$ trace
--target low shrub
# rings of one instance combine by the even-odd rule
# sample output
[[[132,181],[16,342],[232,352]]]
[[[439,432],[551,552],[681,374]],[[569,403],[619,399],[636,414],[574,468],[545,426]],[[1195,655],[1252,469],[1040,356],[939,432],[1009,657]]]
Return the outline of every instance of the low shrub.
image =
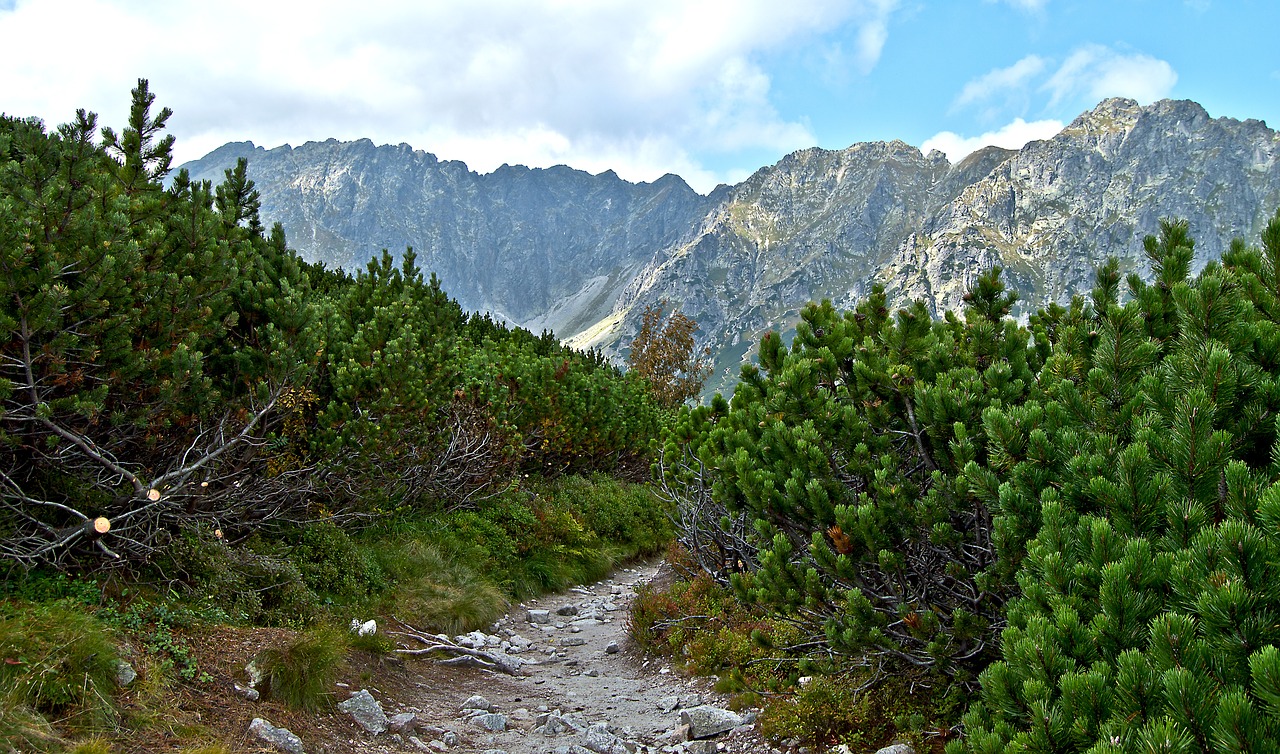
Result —
[[[32,602],[47,602],[65,599],[89,606],[98,605],[102,600],[102,590],[97,579],[70,576],[66,573],[58,572],[45,566],[27,570],[15,569],[7,574],[5,578],[0,580],[0,597]]]
[[[805,745],[822,751],[843,743],[853,751],[874,751],[895,742],[910,742],[917,752],[941,751],[946,735],[936,732],[924,731],[924,722],[932,717],[928,694],[911,694],[908,684],[898,680],[879,683],[872,689],[863,689],[868,677],[855,673],[845,673],[840,675],[818,676],[789,694],[772,697],[766,704],[761,720],[763,734],[773,739],[798,739]]]
[[[647,651],[673,655],[695,674],[720,676],[715,689],[734,696],[731,707],[763,705],[762,724],[767,735],[777,739],[795,738],[820,751],[838,743],[848,743],[856,751],[872,751],[895,740],[911,740],[919,751],[941,751],[946,725],[934,736],[925,735],[926,725],[935,725],[941,709],[954,718],[956,701],[935,698],[936,689],[926,679],[889,679],[864,694],[858,690],[870,676],[840,671],[839,665],[806,654],[815,640],[792,622],[768,615],[762,608],[741,603],[730,589],[718,585],[710,575],[699,572],[691,580],[678,579],[668,584],[640,586],[630,612],[628,629],[633,640]],[[677,548],[670,553],[670,559],[679,563],[686,555]],[[810,683],[798,684],[801,675],[812,676]]]
[[[308,711],[319,710],[336,678],[339,665],[346,656],[348,647],[347,633],[330,629],[317,629],[299,633],[283,646],[271,647],[260,653],[255,661],[263,676],[263,687],[270,698],[280,701],[293,708]]]
[[[301,627],[315,620],[321,613],[321,599],[308,584],[299,565],[290,558],[290,549],[287,544],[257,536],[232,546],[211,530],[201,527],[187,530],[168,547],[165,561],[158,565],[158,572],[183,575],[188,598],[207,608],[223,610],[231,620],[239,623]]]
[[[629,484],[598,473],[588,478],[577,476],[563,477],[548,485],[547,493],[561,500],[572,509],[579,512],[586,527],[618,549],[622,559],[658,554],[672,538],[673,532],[666,505],[659,500],[647,485]]]
[[[385,586],[385,579],[375,560],[341,529],[329,520],[309,525],[291,533],[289,539],[294,544],[288,558],[296,564],[303,580],[310,589],[326,602],[343,603],[360,600],[369,593]]]

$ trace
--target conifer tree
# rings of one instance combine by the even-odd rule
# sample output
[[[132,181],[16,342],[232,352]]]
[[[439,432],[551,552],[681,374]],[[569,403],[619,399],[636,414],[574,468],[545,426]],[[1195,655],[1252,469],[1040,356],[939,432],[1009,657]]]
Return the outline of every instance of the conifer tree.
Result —
[[[1078,323],[1096,329],[1097,336],[1078,340],[1060,326],[1040,382],[1043,396],[1020,407],[991,407],[984,416],[993,459],[986,488],[1000,491],[989,497],[1008,530],[1035,536],[1003,540],[1003,555],[1018,563],[1021,594],[1008,608],[1008,627],[1002,634],[1002,659],[982,673],[980,700],[965,718],[965,738],[950,745],[948,752],[1273,752],[1279,737],[1280,622],[1280,492],[1275,461],[1280,394],[1275,287],[1280,261],[1279,213],[1263,233],[1261,250],[1234,243],[1222,261],[1189,278],[1191,242],[1182,223],[1163,223],[1160,235],[1144,242],[1156,277],[1150,285],[1132,276],[1128,304],[1116,303],[1114,266],[1104,267],[1090,308],[1074,304]]]
[[[173,139],[160,136],[169,111],[150,115],[154,97],[142,80],[134,92],[129,124],[120,137],[104,129],[102,145],[95,143],[96,116],[80,110],[73,122],[47,134],[36,121],[0,121],[0,231],[5,237],[0,274],[0,402],[0,555],[26,564],[81,559],[91,548],[110,559],[144,558],[156,551],[184,517],[238,516],[249,521],[262,501],[251,494],[250,460],[273,418],[276,399],[306,362],[295,348],[306,349],[305,322],[271,318],[299,307],[304,280],[288,270],[272,278],[261,269],[266,240],[250,231],[228,243],[214,229],[207,186],[194,187],[183,176],[169,192],[158,183],[168,170]],[[241,321],[239,299],[252,288],[265,316]]]
[[[993,268],[971,290],[965,315],[934,322],[921,302],[891,315],[881,288],[851,312],[838,313],[829,301],[805,307],[790,348],[773,332],[760,341],[760,368],[747,365],[728,409],[694,412],[673,434],[664,456],[675,457],[682,442],[707,472],[711,494],[731,513],[755,521],[755,553],[734,560],[759,565],[733,577],[742,597],[767,606],[808,632],[804,644],[874,661],[873,668],[886,673],[898,668],[932,669],[944,683],[969,683],[992,655],[1007,586],[990,571],[995,559],[989,511],[970,496],[964,468],[985,455],[980,416],[989,405],[1021,402],[1034,379],[1027,332],[1006,317],[1015,298]],[[701,540],[726,548],[724,536],[708,532]]]

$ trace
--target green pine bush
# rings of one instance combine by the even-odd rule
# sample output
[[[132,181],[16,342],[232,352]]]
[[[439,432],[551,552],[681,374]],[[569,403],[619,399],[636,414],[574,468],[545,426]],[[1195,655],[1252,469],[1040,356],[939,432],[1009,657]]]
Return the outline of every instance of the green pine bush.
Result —
[[[992,407],[984,416],[993,462],[984,475],[1004,551],[1019,567],[1020,596],[1008,606],[1008,627],[1003,631],[1001,659],[982,673],[980,698],[965,718],[966,737],[947,748],[950,753],[1003,751],[1108,752],[1148,751],[1273,752],[1280,737],[1280,619],[1280,446],[1276,446],[1280,403],[1280,226],[1279,213],[1263,234],[1260,250],[1236,242],[1220,263],[1211,263],[1194,279],[1188,273],[1193,248],[1184,225],[1168,223],[1144,244],[1157,277],[1151,285],[1132,276],[1128,303],[1117,302],[1114,267],[1104,268],[1091,306],[1080,306],[1036,331],[1053,349],[1035,400],[1017,408]]]

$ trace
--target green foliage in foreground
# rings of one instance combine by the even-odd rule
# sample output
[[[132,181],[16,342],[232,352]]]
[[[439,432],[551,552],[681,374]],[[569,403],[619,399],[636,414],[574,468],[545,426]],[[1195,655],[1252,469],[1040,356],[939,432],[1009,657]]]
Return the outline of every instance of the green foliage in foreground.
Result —
[[[96,116],[81,110],[73,122],[48,132],[37,119],[0,118],[0,565],[85,570],[111,565],[137,570],[155,566],[175,542],[196,537],[273,540],[282,530],[325,519],[352,532],[362,522],[391,513],[475,510],[520,474],[556,475],[601,472],[633,477],[647,466],[649,444],[664,416],[640,379],[625,377],[599,355],[565,349],[550,332],[539,336],[463,312],[407,249],[398,264],[387,251],[353,275],[306,263],[288,248],[281,226],[266,230],[258,217],[260,199],[242,159],[217,187],[180,172],[167,184],[173,139],[162,135],[169,110],[153,112],[154,96],[140,80],[128,124],[119,134],[98,126]],[[266,546],[246,568],[261,571],[274,556]],[[324,579],[301,562],[304,579]]]
[[[953,315],[934,322],[920,303],[891,315],[880,289],[851,312],[838,313],[829,302],[806,307],[790,348],[774,333],[761,340],[761,368],[747,366],[730,405],[720,400],[691,412],[669,436],[663,457],[696,457],[698,466],[667,467],[667,487],[708,491],[734,515],[747,519],[749,534],[727,560],[755,566],[733,576],[743,598],[771,607],[804,629],[808,640],[842,654],[936,669],[942,674],[968,682],[993,657],[994,637],[1010,580],[997,566],[988,512],[971,497],[966,465],[985,456],[981,416],[986,407],[1023,402],[1043,357],[1027,347],[1028,332],[1006,317],[1015,297],[1005,289],[997,268],[980,279],[962,319]]]
[[[22,609],[0,606],[0,709],[0,728],[11,727],[4,735],[41,741],[49,731],[42,723],[41,715],[56,716],[70,721],[73,728],[83,731],[101,730],[113,721],[115,714],[112,698],[115,686],[117,654],[113,639],[107,628],[80,606],[64,601],[56,601]]]
[[[1194,279],[1187,277],[1193,248],[1183,225],[1166,225],[1161,237],[1145,244],[1157,278],[1152,285],[1130,278],[1131,301],[1117,304],[1113,270],[1104,268],[1092,306],[1041,313],[1040,329],[1053,349],[1034,400],[983,415],[993,450],[989,468],[982,471],[990,505],[1034,534],[1018,577],[1022,595],[1008,605],[1008,628],[1002,633],[1002,659],[983,673],[981,700],[966,719],[967,738],[948,751],[1273,752],[1280,735],[1280,469],[1276,426],[1280,395],[1280,213],[1263,233],[1261,250],[1239,243]]]
[[[185,582],[163,592],[139,583],[100,583],[46,568],[35,569],[0,585],[0,749],[65,751],[68,734],[102,734],[124,738],[149,719],[165,720],[165,684],[193,685],[207,694],[211,677],[187,637],[208,623],[273,624],[299,629],[298,635],[269,647],[257,658],[270,696],[298,709],[324,706],[332,674],[351,649],[380,653],[390,649],[386,636],[352,637],[345,631],[352,617],[399,618],[425,631],[455,634],[490,626],[516,599],[600,578],[621,561],[653,554],[671,538],[666,510],[647,487],[596,474],[520,481],[474,510],[424,516],[404,511],[353,535],[332,524],[283,530],[278,538],[229,543],[208,532],[190,531],[173,546],[161,568],[184,575]],[[128,640],[141,677],[131,688],[125,713],[116,714],[116,639]]]
[[[207,531],[191,530],[181,538],[159,564],[161,570],[185,574],[185,598],[204,615],[238,623],[300,627],[331,618],[344,622],[354,615],[394,614],[420,627],[453,634],[485,626],[504,613],[511,601],[601,578],[617,563],[658,553],[671,537],[666,508],[646,486],[622,482],[605,475],[575,476],[546,480],[532,478],[513,483],[475,509],[424,515],[409,510],[392,515],[361,532],[350,534],[329,522],[285,529],[272,538],[253,537],[233,545]],[[36,594],[62,582],[56,578],[34,580],[20,591]]]
[[[1115,263],[1103,267],[1092,295],[1037,311],[1024,329],[1007,317],[1011,300],[995,271],[977,280],[963,316],[931,321],[919,305],[889,315],[878,292],[852,312],[836,313],[828,304],[808,306],[791,348],[769,335],[761,344],[761,369],[746,368],[732,403],[694,409],[669,436],[659,468],[666,491],[679,493],[685,541],[705,543],[715,557],[694,559],[716,577],[730,571],[740,595],[807,633],[809,651],[836,652],[887,676],[928,668],[936,687],[978,692],[951,752],[1273,752],[1280,735],[1280,488],[1280,217],[1277,213],[1255,249],[1237,240],[1223,258],[1191,276],[1192,244],[1184,224],[1168,222],[1144,244],[1155,281],[1129,276],[1126,300]],[[718,526],[689,513],[718,506],[725,512]]]

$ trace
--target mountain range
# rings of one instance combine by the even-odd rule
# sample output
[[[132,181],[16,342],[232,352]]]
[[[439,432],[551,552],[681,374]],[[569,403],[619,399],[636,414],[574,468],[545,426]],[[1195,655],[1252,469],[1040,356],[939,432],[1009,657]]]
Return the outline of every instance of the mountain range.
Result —
[[[1127,99],[1107,99],[1052,137],[1014,150],[987,147],[952,165],[940,151],[927,154],[901,141],[859,143],[843,150],[803,149],[735,184],[701,196],[674,174],[649,183],[631,183],[610,172],[594,175],[562,166],[542,170],[509,165],[483,175],[404,144],[376,146],[369,140],[312,142],[267,150],[248,142],[230,143],[183,167],[195,178],[217,181],[243,156],[261,196],[262,219],[282,222],[291,246],[308,259],[355,270],[384,248],[397,252],[413,246],[423,269],[435,272],[458,303],[538,332],[547,328],[578,347],[598,346],[615,358],[624,354],[645,306],[667,300],[700,323],[699,342],[711,348],[717,368],[711,386],[729,385],[764,330],[793,328],[803,304],[826,297],[848,308],[879,282],[896,304],[919,297],[936,313],[955,307],[980,272],[998,263],[1022,299],[1023,312],[1091,287],[1093,270],[1109,257],[1118,257],[1123,271],[1150,273],[1140,243],[1165,218],[1185,219],[1196,241],[1195,270],[1219,255],[1234,236],[1252,241],[1280,204],[1280,136],[1261,121],[1214,118],[1195,102],[1166,100],[1144,106]]]

